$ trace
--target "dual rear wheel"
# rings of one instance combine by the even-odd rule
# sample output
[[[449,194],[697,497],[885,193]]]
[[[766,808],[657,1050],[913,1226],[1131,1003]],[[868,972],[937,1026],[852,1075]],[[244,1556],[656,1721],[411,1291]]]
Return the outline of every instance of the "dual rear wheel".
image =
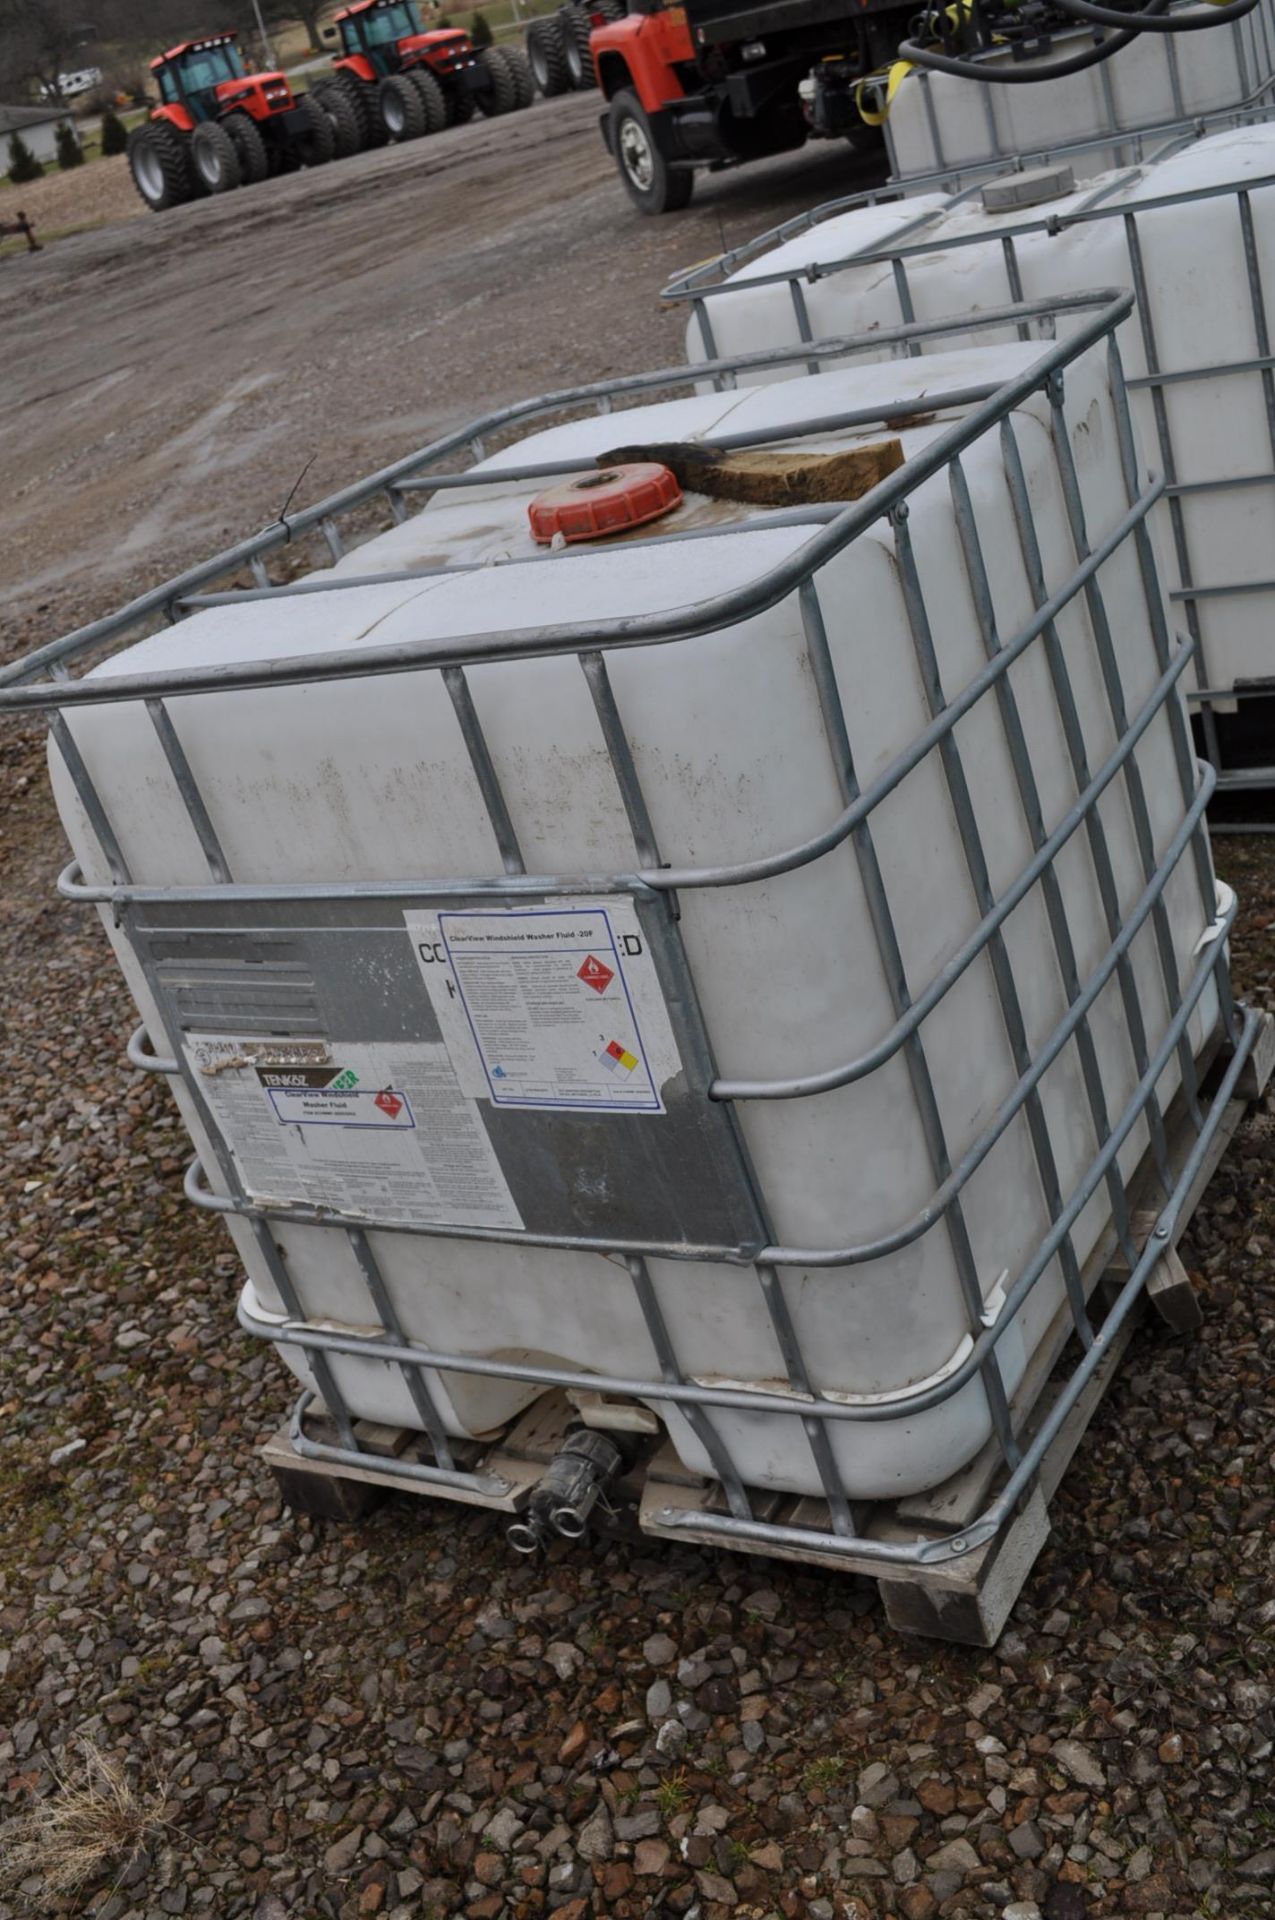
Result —
[[[489,86],[475,96],[476,107],[488,118],[529,108],[535,96],[535,85],[530,67],[520,50],[510,47],[487,47],[479,57],[488,72]]]
[[[152,121],[130,133],[127,150],[129,167],[138,193],[153,211],[163,211],[198,197],[217,195],[264,181],[272,171],[290,171],[326,163],[336,156],[338,135],[331,116],[309,96],[301,95],[295,102],[297,116],[285,143],[277,140],[269,144],[257,123],[246,113],[236,112],[221,120],[200,121],[188,135],[165,120]]]

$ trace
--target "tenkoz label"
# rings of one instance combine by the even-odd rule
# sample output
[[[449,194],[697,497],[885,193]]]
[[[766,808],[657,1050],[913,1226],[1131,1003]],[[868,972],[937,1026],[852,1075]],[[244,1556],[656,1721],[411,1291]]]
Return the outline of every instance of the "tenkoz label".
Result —
[[[407,1095],[401,1088],[364,1086],[355,1072],[337,1065],[329,1068],[258,1068],[257,1077],[278,1119],[283,1125],[412,1130],[417,1125]]]

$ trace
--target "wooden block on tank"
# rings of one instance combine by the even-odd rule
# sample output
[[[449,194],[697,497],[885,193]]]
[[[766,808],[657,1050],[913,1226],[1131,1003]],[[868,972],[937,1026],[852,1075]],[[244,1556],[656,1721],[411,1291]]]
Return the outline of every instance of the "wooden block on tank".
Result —
[[[779,507],[856,501],[905,463],[901,442],[894,437],[856,447],[828,452],[789,452],[764,449],[721,452],[691,443],[667,443],[620,449],[597,461],[600,468],[637,462],[655,462],[671,470],[684,490],[753,506]]]

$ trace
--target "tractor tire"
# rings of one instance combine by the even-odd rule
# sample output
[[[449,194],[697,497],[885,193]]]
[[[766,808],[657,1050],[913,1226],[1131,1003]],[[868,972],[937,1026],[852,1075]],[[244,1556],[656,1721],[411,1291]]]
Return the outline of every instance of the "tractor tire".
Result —
[[[515,87],[515,110],[524,110],[533,104],[535,97],[535,86],[531,71],[521,50],[513,47],[505,46],[497,50],[512,76]]]
[[[535,84],[542,95],[549,99],[572,91],[563,36],[556,16],[534,20],[527,30],[526,49],[527,61]]]
[[[295,106],[302,118],[301,131],[292,137],[290,144],[290,170],[311,168],[332,161],[336,153],[336,136],[332,119],[307,93],[296,97]]]
[[[417,67],[410,70],[407,76],[415,87],[423,106],[425,114],[425,134],[431,135],[445,130],[449,120],[446,97],[436,77],[426,67]]]
[[[580,6],[570,3],[559,8],[557,16],[562,36],[566,64],[573,91],[588,90],[597,86],[596,72],[590,50],[591,22],[589,14]]]
[[[512,112],[518,99],[513,75],[500,56],[500,50],[488,47],[479,55],[488,75],[490,85],[475,96],[477,108],[487,117],[494,117]]]
[[[343,93],[358,122],[362,149],[367,150],[385,145],[385,137],[377,106],[375,89],[345,70],[338,70],[329,84]]]
[[[190,139],[190,162],[192,171],[202,188],[211,195],[218,195],[238,188],[243,180],[238,149],[233,138],[221,122],[210,120],[202,122],[195,127]]]
[[[339,159],[353,156],[363,149],[363,135],[361,119],[345,88],[332,81],[327,81],[314,88],[310,96],[332,124],[334,139],[334,158]]]
[[[246,186],[258,184],[267,179],[270,170],[268,151],[257,125],[246,112],[234,112],[223,123],[235,147],[239,162],[241,183]]]
[[[657,215],[682,210],[691,200],[695,176],[689,168],[674,168],[660,152],[646,115],[636,95],[627,89],[613,95],[610,110],[610,145],[622,181],[631,198],[644,214]]]
[[[406,74],[389,75],[381,81],[377,98],[381,124],[389,143],[400,143],[422,137],[427,130],[426,111],[422,97]]]
[[[193,197],[186,141],[167,121],[153,121],[136,128],[130,133],[126,150],[131,174],[138,193],[152,211],[162,211],[187,202]]]

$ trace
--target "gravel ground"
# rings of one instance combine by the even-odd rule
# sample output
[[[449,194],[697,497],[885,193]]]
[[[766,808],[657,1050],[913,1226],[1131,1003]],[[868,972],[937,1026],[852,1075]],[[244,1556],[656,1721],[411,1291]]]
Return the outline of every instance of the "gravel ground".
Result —
[[[1183,1247],[1206,1306],[1203,1333],[1187,1343],[1144,1329],[1057,1499],[1054,1531],[997,1651],[984,1654],[890,1637],[870,1588],[757,1560],[623,1545],[557,1547],[540,1563],[512,1559],[499,1519],[397,1499],[359,1525],[316,1523],[285,1510],[254,1452],[291,1400],[288,1377],[235,1329],[236,1261],[216,1228],[182,1202],[183,1138],[166,1093],[122,1064],[131,1013],[97,927],[56,900],[60,845],[34,729],[0,732],[4,1065],[0,1097],[6,1263],[0,1290],[8,1337],[0,1347],[0,1819],[48,1798],[84,1738],[171,1787],[170,1819],[121,1876],[60,1905],[39,1873],[0,1901],[0,1920],[51,1910],[122,1920],[392,1916],[392,1920],[773,1917],[816,1920],[1082,1920],[1256,1920],[1275,1911],[1271,1374],[1275,1318],[1275,1131],[1264,1114],[1246,1122]],[[127,526],[180,390],[166,387],[157,411],[136,390],[125,458],[104,444],[77,511],[42,518],[39,486],[21,508],[23,559],[10,580],[13,641],[50,634],[152,576],[149,550],[105,585],[84,555]],[[571,266],[545,266],[534,294],[602,342],[589,367],[608,364],[628,299],[626,235],[604,181],[578,218],[617,235],[584,312],[570,309]],[[1218,856],[1245,901],[1234,957],[1243,989],[1271,994],[1275,892],[1268,841],[1227,840]],[[160,341],[167,309],[157,290],[153,310],[101,326],[95,370]],[[54,473],[75,409],[59,396],[23,417],[34,471]],[[229,522],[268,463],[259,441],[232,478],[213,461],[204,484]],[[55,336],[73,337],[75,288],[42,276],[52,388],[66,378]],[[305,358],[276,370],[271,409],[286,422],[312,391]],[[99,290],[113,270],[97,234],[80,260]],[[444,404],[426,373],[418,405]]]

